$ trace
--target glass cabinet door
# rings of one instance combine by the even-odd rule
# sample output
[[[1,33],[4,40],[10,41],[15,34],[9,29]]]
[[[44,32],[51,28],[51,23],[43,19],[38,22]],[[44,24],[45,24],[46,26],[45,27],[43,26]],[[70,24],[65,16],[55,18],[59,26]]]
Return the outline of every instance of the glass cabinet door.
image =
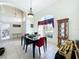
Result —
[[[64,40],[68,39],[69,33],[68,35],[69,31],[68,28],[69,30],[68,25],[68,20],[70,19],[67,18],[65,19],[63,19],[57,20],[58,26],[58,45],[59,45],[63,44],[61,43],[65,41]]]
[[[60,31],[61,29],[60,33],[63,38],[64,36],[64,23],[61,23],[61,27]]]

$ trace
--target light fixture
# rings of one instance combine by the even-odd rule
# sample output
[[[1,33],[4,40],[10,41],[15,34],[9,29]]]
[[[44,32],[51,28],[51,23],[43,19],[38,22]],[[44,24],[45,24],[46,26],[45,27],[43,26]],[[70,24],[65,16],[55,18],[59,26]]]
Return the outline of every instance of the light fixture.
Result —
[[[32,11],[32,0],[30,0],[30,10],[28,14],[28,17],[33,18],[33,14],[34,15]]]
[[[34,14],[32,12],[32,8],[30,8],[30,12],[28,13],[28,17],[33,17]]]

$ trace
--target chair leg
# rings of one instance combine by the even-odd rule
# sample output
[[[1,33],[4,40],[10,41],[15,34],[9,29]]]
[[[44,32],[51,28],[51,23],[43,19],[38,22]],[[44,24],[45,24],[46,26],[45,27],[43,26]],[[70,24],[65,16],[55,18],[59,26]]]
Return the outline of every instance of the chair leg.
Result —
[[[24,51],[25,45],[24,43],[23,49]]]
[[[21,37],[21,47],[23,43],[23,37]]]
[[[45,39],[45,47],[47,51],[47,39]]]
[[[47,51],[47,43],[45,47],[46,49]]]
[[[27,51],[27,49],[28,45],[26,45],[25,54]]]
[[[41,55],[40,46],[39,48],[39,55]]]
[[[21,47],[22,45],[22,38],[21,40]]]
[[[44,52],[45,54],[45,46],[43,46]]]

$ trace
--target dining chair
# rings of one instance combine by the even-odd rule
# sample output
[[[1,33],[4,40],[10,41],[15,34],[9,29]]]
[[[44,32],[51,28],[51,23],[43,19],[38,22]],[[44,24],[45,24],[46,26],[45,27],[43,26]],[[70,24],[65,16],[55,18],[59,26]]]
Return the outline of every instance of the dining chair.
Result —
[[[37,33],[39,32],[34,32],[35,35],[39,34]]]
[[[24,36],[28,36],[29,34],[28,33],[21,36],[21,47],[23,44],[24,40]]]
[[[35,45],[38,47],[39,47],[39,55],[41,55],[40,47],[42,47],[43,45],[44,51],[45,53],[45,44],[44,46],[45,42],[45,37],[40,37],[42,38],[39,38]]]
[[[34,42],[32,40],[26,37],[24,37],[24,43],[23,50],[25,48],[25,52],[27,52],[27,49],[28,45],[32,44]],[[26,48],[24,47],[26,46]]]
[[[21,45],[22,47],[23,43],[24,36],[21,36]]]
[[[47,51],[47,38],[45,37],[44,36],[45,40],[45,48]]]

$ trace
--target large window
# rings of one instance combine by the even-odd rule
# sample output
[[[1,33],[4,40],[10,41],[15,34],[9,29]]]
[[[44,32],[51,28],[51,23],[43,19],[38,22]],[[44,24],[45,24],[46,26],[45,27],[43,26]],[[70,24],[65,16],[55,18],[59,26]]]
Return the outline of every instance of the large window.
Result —
[[[49,38],[53,38],[53,29],[52,24],[47,24],[49,25],[44,25],[44,32],[45,36]]]
[[[53,38],[53,25],[52,25],[52,22],[51,23],[49,23],[49,19],[55,20],[53,19],[53,16],[49,15],[48,16],[45,16],[43,18],[41,18],[41,20],[39,21],[40,24],[39,24],[39,31],[38,32],[39,32],[39,34],[40,34],[49,38]],[[46,20],[47,24],[43,24],[44,21]],[[48,20],[48,21],[47,20]],[[41,21],[41,22],[40,22]],[[42,22],[43,21],[43,22]]]

